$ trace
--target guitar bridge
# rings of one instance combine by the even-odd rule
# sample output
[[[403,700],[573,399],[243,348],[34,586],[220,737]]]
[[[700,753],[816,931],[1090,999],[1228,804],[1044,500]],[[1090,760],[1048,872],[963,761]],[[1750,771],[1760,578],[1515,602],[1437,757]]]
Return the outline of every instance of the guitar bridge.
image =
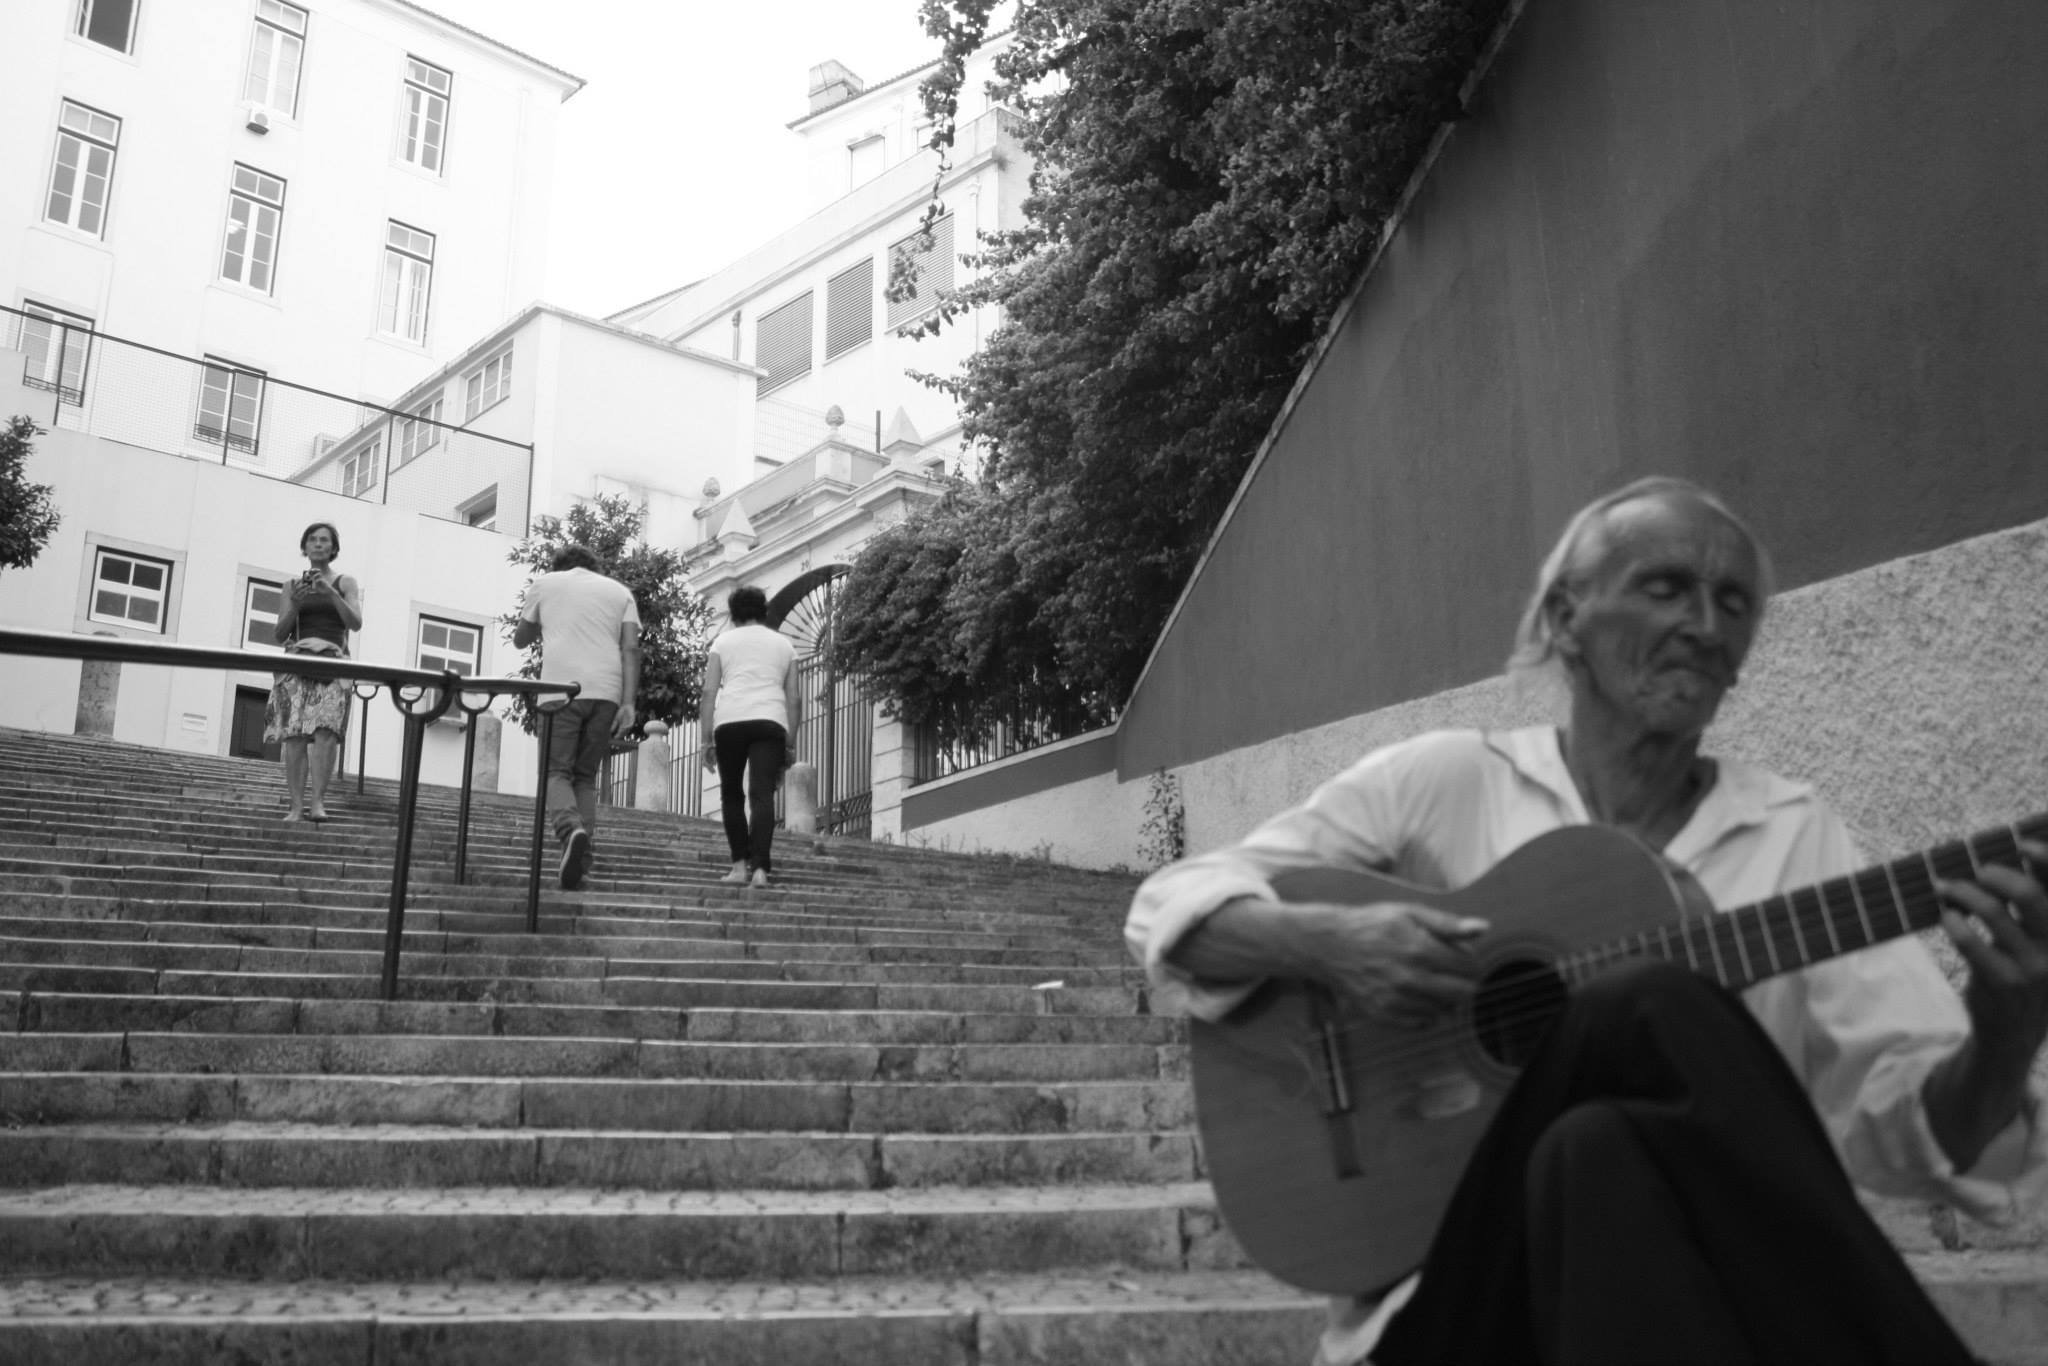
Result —
[[[1350,1116],[1353,1108],[1338,1014],[1334,1003],[1326,991],[1317,988],[1310,993],[1314,1038],[1311,1072],[1331,1144],[1333,1169],[1339,1180],[1363,1175],[1363,1166]]]

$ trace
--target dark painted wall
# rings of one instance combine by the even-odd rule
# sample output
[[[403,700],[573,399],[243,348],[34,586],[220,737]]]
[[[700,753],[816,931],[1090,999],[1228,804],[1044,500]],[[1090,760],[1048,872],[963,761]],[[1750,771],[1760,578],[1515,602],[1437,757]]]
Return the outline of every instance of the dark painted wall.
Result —
[[[1776,555],[1787,588],[2048,515],[2048,4],[1990,0],[1532,0],[1290,415],[1170,627],[1120,726],[1118,769],[1127,778],[1494,675],[1535,565],[1577,505],[1638,473],[1683,473],[1719,490],[1753,521]]]

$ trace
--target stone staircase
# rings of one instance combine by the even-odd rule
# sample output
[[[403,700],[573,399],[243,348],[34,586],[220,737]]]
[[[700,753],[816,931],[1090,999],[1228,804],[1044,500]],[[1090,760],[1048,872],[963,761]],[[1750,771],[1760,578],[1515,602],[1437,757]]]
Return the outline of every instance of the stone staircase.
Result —
[[[455,793],[423,788],[399,1002],[376,999],[396,805],[390,784],[340,788],[325,826],[283,825],[277,766],[0,729],[0,1363],[599,1364],[1305,1364],[1321,1306],[1245,1265],[1200,1178],[1180,1025],[1152,1015],[1118,938],[1129,878],[844,841],[782,840],[775,889],[728,888],[723,842],[713,823],[607,810],[593,873],[582,892],[543,891],[541,933],[523,929],[530,802],[484,795],[472,808],[469,884],[452,883]],[[2048,1295],[2037,1242],[1973,1247],[1921,1211],[1887,1215],[1941,1302],[1993,1362],[2048,1364]]]

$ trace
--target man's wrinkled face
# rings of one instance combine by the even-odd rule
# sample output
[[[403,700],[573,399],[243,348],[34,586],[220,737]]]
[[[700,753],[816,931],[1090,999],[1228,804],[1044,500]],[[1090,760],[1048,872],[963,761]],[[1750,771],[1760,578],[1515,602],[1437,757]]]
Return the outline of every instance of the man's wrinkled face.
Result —
[[[1556,609],[1560,643],[1579,700],[1616,714],[1648,734],[1698,737],[1710,723],[1751,648],[1761,609],[1758,557],[1743,534],[1710,507],[1684,497],[1649,497],[1624,504],[1608,512],[1594,562]]]

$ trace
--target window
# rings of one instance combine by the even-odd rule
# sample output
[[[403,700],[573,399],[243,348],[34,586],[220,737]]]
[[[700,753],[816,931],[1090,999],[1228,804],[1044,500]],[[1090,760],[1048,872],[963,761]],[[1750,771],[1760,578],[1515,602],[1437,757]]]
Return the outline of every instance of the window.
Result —
[[[449,671],[463,677],[476,676],[480,667],[479,652],[481,633],[478,627],[422,615],[419,619],[416,668],[430,671]]]
[[[884,168],[884,139],[879,135],[872,135],[849,144],[849,188],[857,188],[880,174]]]
[[[873,309],[873,258],[870,257],[832,278],[827,284],[827,305],[825,357],[828,361],[870,340],[872,335]]]
[[[281,609],[283,584],[251,578],[246,581],[241,648],[279,648],[273,631]]]
[[[220,277],[268,294],[272,289],[285,186],[282,180],[237,163],[231,176],[231,192]]]
[[[913,233],[891,245],[887,325],[893,330],[938,304],[942,294],[951,290],[953,278],[953,217],[949,213],[931,226],[929,248],[924,248],[923,232]]]
[[[194,436],[210,445],[221,446],[253,455],[257,450],[264,381],[263,373],[243,369],[227,361],[208,356],[202,374],[198,413],[194,426]]]
[[[60,403],[82,405],[92,319],[31,301],[23,301],[20,346],[25,358],[23,384],[28,387],[58,393]]]
[[[75,33],[91,41],[124,53],[131,52],[138,0],[78,0]]]
[[[497,529],[497,512],[498,492],[497,485],[493,485],[459,506],[457,510],[458,518],[465,524],[474,528],[493,531]]]
[[[399,155],[402,160],[438,175],[442,172],[452,73],[416,58],[408,57],[402,109]]]
[[[382,332],[419,344],[425,344],[435,236],[394,221],[389,221],[380,297],[379,327]]]
[[[811,368],[812,315],[812,293],[807,292],[761,316],[756,325],[756,365],[767,372],[757,382],[757,394],[764,394],[808,373]]]
[[[465,421],[472,420],[484,411],[509,397],[512,372],[512,350],[508,348],[487,361],[467,377],[466,388]]]
[[[58,135],[44,218],[95,236],[102,236],[121,120],[66,99],[61,104]]]
[[[439,444],[441,437],[439,423],[442,406],[441,399],[437,397],[417,409],[412,415],[399,419],[396,425],[398,432],[393,469],[401,467]]]
[[[87,615],[92,621],[163,632],[172,566],[169,562],[104,548],[97,550],[91,600]]]
[[[308,12],[279,0],[256,0],[253,34],[243,96],[244,100],[280,111],[289,117],[295,114]]]
[[[365,497],[377,484],[381,454],[381,441],[374,441],[341,461],[341,490],[345,496],[357,498]]]

